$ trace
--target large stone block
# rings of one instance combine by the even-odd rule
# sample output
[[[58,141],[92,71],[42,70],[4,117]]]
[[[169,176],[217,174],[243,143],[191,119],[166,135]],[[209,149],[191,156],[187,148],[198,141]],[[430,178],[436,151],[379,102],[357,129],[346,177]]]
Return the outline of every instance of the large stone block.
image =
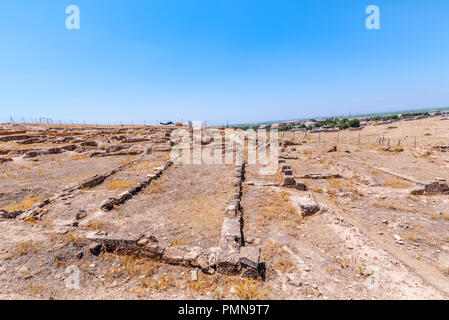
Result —
[[[242,243],[241,220],[240,218],[231,218],[225,217],[224,221],[223,222],[221,234],[221,244],[226,244],[232,247],[240,247]]]
[[[163,254],[163,260],[168,263],[170,264],[179,265],[186,264],[186,261],[184,260],[184,256],[186,252],[185,248],[182,246],[172,246],[166,248]]]
[[[319,211],[320,210],[320,206],[314,201],[312,199],[308,197],[300,198],[298,203],[301,210],[302,217],[303,216],[307,216],[312,215]]]
[[[305,183],[297,181],[296,182],[295,188],[302,191],[307,191],[307,187]]]
[[[230,252],[223,250],[225,251],[220,251],[218,255],[217,256],[217,272],[227,275],[235,275],[240,273],[241,269],[241,265],[240,263],[238,254],[232,253],[234,252]]]
[[[291,187],[296,185],[296,181],[294,177],[292,176],[286,176],[285,175],[284,180],[283,186],[287,187]]]
[[[293,171],[290,169],[288,169],[284,171],[284,175],[287,176],[293,176]]]

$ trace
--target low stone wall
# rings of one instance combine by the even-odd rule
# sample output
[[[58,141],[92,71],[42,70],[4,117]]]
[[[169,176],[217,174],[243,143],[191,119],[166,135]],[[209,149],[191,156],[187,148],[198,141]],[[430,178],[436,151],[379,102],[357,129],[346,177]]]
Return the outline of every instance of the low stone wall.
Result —
[[[0,210],[0,219],[14,219],[18,216],[24,212],[22,211],[14,211]]]
[[[111,170],[106,173],[100,175],[96,175],[82,182],[76,186],[67,188],[49,198],[46,199],[36,204],[31,208],[25,211],[20,214],[21,218],[26,219],[40,219],[43,214],[46,214],[43,210],[44,207],[60,198],[65,197],[69,195],[78,190],[88,188],[92,188],[99,185],[104,182],[107,178],[131,165],[137,162],[139,160],[135,160],[125,165],[121,165]]]
[[[166,170],[173,165],[174,162],[172,160],[168,160],[165,164],[160,167],[156,168],[155,172],[146,176],[146,178],[142,181],[133,186],[126,191],[120,194],[116,197],[110,198],[104,201],[101,205],[101,210],[106,211],[110,211],[116,206],[124,204],[128,200],[145,188],[154,180],[158,179],[163,173]]]
[[[260,256],[261,252],[260,248],[254,247],[245,247],[242,230],[243,222],[241,207],[242,185],[244,180],[245,164],[243,161],[235,166],[235,180],[234,185],[236,188],[234,194],[228,202],[226,207],[219,246],[219,251],[217,255],[216,266],[217,272],[229,275],[235,275],[239,274],[242,276],[256,278],[260,277],[264,278],[265,270],[264,264],[260,264]]]
[[[449,194],[449,185],[444,181],[435,181],[430,183],[426,184],[422,187],[418,187],[411,190],[410,193],[412,195],[445,195]]]
[[[100,236],[92,235],[85,238],[93,243],[89,248],[92,254],[97,255],[102,251],[115,252],[122,254],[128,254],[147,258],[156,259],[169,264],[176,265],[181,265],[187,267],[199,268],[205,273],[210,274],[214,274],[216,270],[217,260],[219,250],[218,246],[205,249],[195,246],[174,246],[167,243],[159,242],[154,236],[144,235],[140,235],[136,237],[129,237],[117,235],[115,236]]]

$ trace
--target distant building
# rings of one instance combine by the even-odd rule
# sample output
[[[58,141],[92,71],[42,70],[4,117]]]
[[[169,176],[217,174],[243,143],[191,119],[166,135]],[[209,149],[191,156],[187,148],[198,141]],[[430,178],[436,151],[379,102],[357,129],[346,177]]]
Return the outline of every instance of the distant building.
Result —
[[[429,110],[428,112],[430,116],[434,116],[441,115],[441,111],[439,110]]]
[[[313,121],[307,121],[303,124],[307,127],[315,127],[317,123]]]
[[[325,118],[318,118],[314,120],[316,121],[314,122],[318,122],[318,123],[322,122],[326,122],[328,120]]]
[[[295,120],[291,121],[289,121],[277,123],[272,124],[271,127],[274,128],[291,127],[297,126],[301,124],[301,121]]]

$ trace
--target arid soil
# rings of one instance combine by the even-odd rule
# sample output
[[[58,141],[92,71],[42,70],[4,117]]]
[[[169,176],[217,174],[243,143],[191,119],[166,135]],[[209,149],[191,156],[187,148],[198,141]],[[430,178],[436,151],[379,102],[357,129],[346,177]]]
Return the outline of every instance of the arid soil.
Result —
[[[449,188],[449,140],[449,121],[433,118],[366,127],[361,130],[323,133],[280,133],[279,171],[271,175],[261,175],[261,165],[249,163],[217,164],[186,164],[169,157],[175,142],[169,138],[174,127],[124,126],[116,127],[3,124],[0,128],[0,299],[448,299],[449,293]],[[203,147],[213,142],[203,141]]]

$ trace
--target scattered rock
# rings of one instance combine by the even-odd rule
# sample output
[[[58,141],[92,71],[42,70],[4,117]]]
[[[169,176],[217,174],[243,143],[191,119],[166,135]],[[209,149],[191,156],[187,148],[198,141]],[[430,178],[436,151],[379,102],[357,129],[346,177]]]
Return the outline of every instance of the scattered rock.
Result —
[[[92,255],[97,256],[101,253],[102,249],[102,245],[97,243],[96,243],[89,245],[89,251],[90,251]]]
[[[87,216],[87,214],[85,210],[79,210],[76,215],[76,220],[80,220]]]

